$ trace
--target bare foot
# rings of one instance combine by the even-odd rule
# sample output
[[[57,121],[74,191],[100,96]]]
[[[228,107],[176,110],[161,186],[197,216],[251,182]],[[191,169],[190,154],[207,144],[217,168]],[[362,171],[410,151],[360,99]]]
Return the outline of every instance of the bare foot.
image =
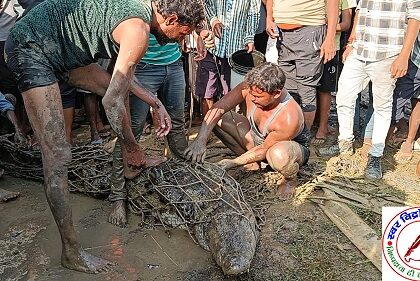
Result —
[[[98,273],[110,271],[110,267],[115,264],[105,259],[103,259],[95,256],[89,253],[84,250],[79,246],[75,247],[70,247],[66,249],[63,249],[61,260],[62,265],[67,268],[70,269],[87,273]]]
[[[158,165],[162,163],[167,160],[165,157],[157,156],[147,156],[145,159],[145,163],[142,169],[133,169],[129,167],[125,167],[124,170],[124,174],[125,178],[130,179],[132,179],[139,175],[142,171],[143,168],[153,167]]]
[[[285,199],[289,199],[293,198],[297,185],[297,180],[295,179],[283,179],[283,180],[279,185],[277,191],[277,196],[278,194],[280,198]]]
[[[123,200],[117,200],[119,201],[114,201],[112,204],[112,208],[107,221],[114,225],[122,227],[125,227],[127,223],[126,204],[127,203]]]
[[[0,202],[7,202],[15,199],[20,196],[20,193],[18,192],[14,192],[5,190],[0,188]]]

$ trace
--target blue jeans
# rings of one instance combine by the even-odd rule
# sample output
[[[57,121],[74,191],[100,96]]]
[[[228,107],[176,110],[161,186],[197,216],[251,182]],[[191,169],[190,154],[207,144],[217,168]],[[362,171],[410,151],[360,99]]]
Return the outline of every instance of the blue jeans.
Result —
[[[182,60],[180,60],[168,65],[153,65],[140,62],[137,66],[135,72],[135,76],[143,87],[159,97],[166,109],[172,121],[172,128],[167,137],[168,145],[173,155],[180,157],[188,145],[184,127],[185,121],[184,113],[185,93],[185,80]],[[127,190],[125,187],[124,168],[120,145],[117,141],[113,155],[113,164],[111,180],[111,192],[108,199],[112,202],[127,199]],[[144,102],[136,96],[131,94],[129,97],[131,120],[131,124],[134,136],[138,139],[142,133],[150,107]]]
[[[180,60],[168,65],[153,65],[140,62],[137,66],[135,71],[135,75],[141,85],[146,89],[157,95],[165,107],[172,121],[172,128],[167,137],[168,144],[171,151],[176,157],[180,157],[188,145],[185,130],[185,119],[184,115],[185,95],[185,87],[186,87],[182,60]],[[130,94],[130,110],[133,133],[137,139],[141,136],[149,110],[149,106],[136,96]]]

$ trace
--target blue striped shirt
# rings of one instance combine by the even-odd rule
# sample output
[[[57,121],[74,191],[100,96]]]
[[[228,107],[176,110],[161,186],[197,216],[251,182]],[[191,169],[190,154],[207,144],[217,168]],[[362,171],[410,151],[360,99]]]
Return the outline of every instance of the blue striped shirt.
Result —
[[[180,48],[178,43],[169,43],[165,45],[160,45],[157,41],[154,35],[150,33],[149,38],[149,45],[147,50],[145,54],[141,60],[141,62],[154,65],[168,65],[178,60],[181,56]]]
[[[260,14],[261,0],[204,0],[204,4],[207,18],[211,25],[215,20],[219,20],[224,26],[221,39],[215,37],[215,47],[209,51],[218,57],[227,58],[232,54],[238,50],[245,49],[247,44],[254,42],[254,36],[258,27]]]

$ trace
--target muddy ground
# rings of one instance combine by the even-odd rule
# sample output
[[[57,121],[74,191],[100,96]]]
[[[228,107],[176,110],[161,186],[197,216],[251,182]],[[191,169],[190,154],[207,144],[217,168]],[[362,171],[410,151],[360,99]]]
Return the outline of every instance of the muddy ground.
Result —
[[[262,230],[257,252],[249,272],[237,278],[224,277],[221,271],[216,265],[209,254],[193,242],[186,231],[179,230],[171,231],[170,236],[160,229],[152,229],[141,226],[139,217],[130,214],[128,228],[119,228],[107,223],[107,215],[110,209],[109,202],[92,198],[79,194],[71,194],[74,224],[82,245],[91,252],[118,263],[111,272],[94,275],[90,275],[67,270],[60,266],[60,242],[58,232],[50,212],[40,183],[13,178],[6,176],[0,180],[0,187],[21,192],[22,196],[17,200],[4,204],[0,204],[0,280],[185,280],[189,281],[222,280],[294,280],[348,280],[357,281],[380,280],[380,273],[357,249],[323,213],[317,205],[309,201],[298,203],[294,201],[273,201],[266,214],[267,221]],[[398,195],[403,200],[420,203],[417,191],[419,183],[410,172],[414,162],[419,159],[419,155],[415,155],[414,159],[407,165],[398,165],[387,158],[386,163],[385,179],[380,185]],[[214,161],[223,157],[229,157],[233,155],[213,138],[208,155],[210,160]],[[154,140],[153,136],[147,136],[140,141],[150,154],[162,153],[163,144]],[[265,174],[261,172],[240,172],[240,181],[243,185],[257,184]],[[328,159],[320,159],[312,155],[311,161],[318,170],[308,171],[314,175],[328,168],[325,164]],[[359,213],[373,227],[380,227],[380,217],[363,211]],[[354,175],[363,168],[363,159],[355,168]],[[76,137],[80,138],[86,135],[86,131],[76,132]],[[405,185],[398,179],[398,175],[409,182]],[[192,138],[197,130],[192,130]]]

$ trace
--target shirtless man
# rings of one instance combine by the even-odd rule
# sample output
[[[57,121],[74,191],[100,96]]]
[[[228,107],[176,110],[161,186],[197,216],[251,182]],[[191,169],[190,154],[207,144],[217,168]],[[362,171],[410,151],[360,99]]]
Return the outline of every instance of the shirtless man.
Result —
[[[75,87],[90,91],[104,96],[103,101],[104,107],[112,128],[120,138],[127,165],[138,169],[148,164],[143,152],[137,143],[131,129],[126,105],[128,90],[153,107],[155,124],[158,136],[166,135],[171,127],[170,118],[160,101],[133,81],[133,74],[135,67],[146,51],[148,44],[149,32],[155,35],[160,44],[179,41],[193,30],[204,20],[204,9],[200,0],[158,0],[148,1],[126,0],[47,0],[35,7],[13,27],[5,47],[8,65],[17,80],[33,130],[40,143],[43,161],[45,193],[62,239],[62,249],[61,264],[67,268],[90,273],[96,273],[108,270],[111,263],[85,252],[76,239],[68,193],[67,167],[71,159],[70,146],[65,138],[62,104],[57,81],[59,77]],[[117,58],[112,76],[95,63],[98,58]]]
[[[227,147],[231,149],[238,157],[231,159],[224,159],[217,163],[226,169],[266,160],[272,168],[284,176],[284,181],[279,185],[278,190],[279,195],[285,198],[289,198],[293,196],[296,185],[296,177],[300,166],[305,165],[309,157],[309,141],[310,135],[304,123],[304,118],[301,108],[284,88],[286,78],[284,73],[277,64],[265,63],[253,69],[246,75],[245,80],[215,104],[206,115],[197,137],[185,152],[185,157],[193,162],[203,162],[206,154],[206,144],[213,129],[215,133]],[[245,100],[248,116],[246,117],[230,110]]]

